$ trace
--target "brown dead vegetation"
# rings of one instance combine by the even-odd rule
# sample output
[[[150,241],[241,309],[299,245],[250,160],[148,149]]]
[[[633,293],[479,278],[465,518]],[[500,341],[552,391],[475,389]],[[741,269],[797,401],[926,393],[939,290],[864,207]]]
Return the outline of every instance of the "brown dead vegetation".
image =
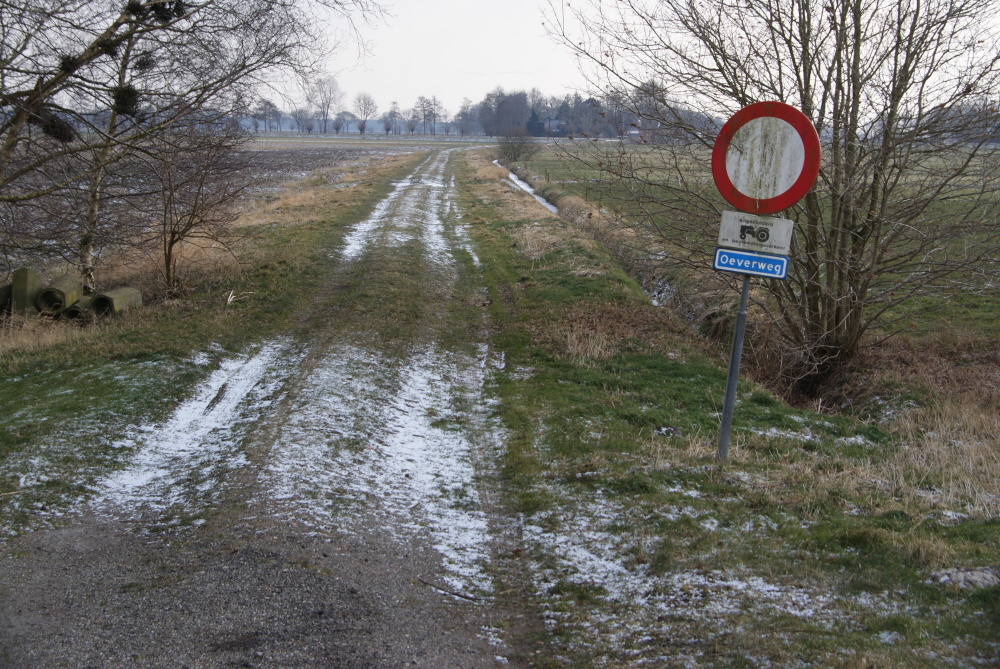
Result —
[[[921,497],[932,505],[961,506],[978,515],[1000,514],[1000,352],[996,344],[952,335],[939,334],[921,338],[898,337],[864,352],[854,386],[867,381],[871,388],[892,387],[923,390],[931,397],[920,408],[903,411],[889,423],[889,427],[905,444],[893,461],[884,465],[879,473],[896,489]],[[861,388],[847,390],[860,395]]]
[[[13,314],[7,314],[0,321],[0,356],[13,352],[33,352],[64,344],[70,341],[86,340],[94,335],[94,330],[82,328],[76,323],[36,317],[27,318]]]
[[[560,217],[574,224],[591,238],[602,245],[620,263],[634,275],[640,268],[637,259],[649,252],[633,228],[622,225],[622,221],[612,216],[580,196],[556,190],[556,184],[521,168],[517,173],[519,177],[556,206]]]
[[[544,329],[535,330],[534,335],[543,346],[557,355],[564,355],[582,362],[606,360],[617,352],[621,345],[629,341],[652,347],[680,361],[684,359],[683,351],[691,342],[685,338],[682,327],[669,313],[650,305],[603,302],[577,305],[566,312],[559,321]]]
[[[478,180],[484,180],[499,181],[507,178],[508,172],[506,169],[497,166],[493,164],[482,161],[483,164],[477,166],[474,173],[474,178]]]
[[[562,246],[565,236],[554,233],[551,227],[547,226],[542,227],[536,224],[521,226],[513,231],[511,235],[523,255],[532,260],[538,260],[553,250]]]
[[[884,385],[890,383],[904,388],[929,390],[936,397],[953,400],[995,411],[1000,407],[1000,347],[993,341],[950,333],[937,333],[922,337],[897,336],[863,350],[853,371],[853,386],[850,381],[839,390],[856,396],[862,390],[858,386]]]

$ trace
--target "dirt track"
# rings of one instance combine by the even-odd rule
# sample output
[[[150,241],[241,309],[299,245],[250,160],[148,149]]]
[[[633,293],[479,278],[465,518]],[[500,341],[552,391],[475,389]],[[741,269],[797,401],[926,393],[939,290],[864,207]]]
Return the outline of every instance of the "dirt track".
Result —
[[[462,308],[477,290],[469,247],[455,223],[446,152],[433,154],[334,249],[329,280],[287,339],[265,342],[242,358],[204,359],[216,368],[203,386],[162,425],[139,426],[133,436],[143,447],[128,469],[105,480],[77,521],[62,529],[26,535],[8,547],[21,559],[6,560],[0,583],[0,667],[488,667],[507,663],[498,625],[519,620],[496,602],[492,559],[502,532],[494,525],[484,463],[503,435],[490,418],[481,388],[491,359],[481,318],[471,323]]]

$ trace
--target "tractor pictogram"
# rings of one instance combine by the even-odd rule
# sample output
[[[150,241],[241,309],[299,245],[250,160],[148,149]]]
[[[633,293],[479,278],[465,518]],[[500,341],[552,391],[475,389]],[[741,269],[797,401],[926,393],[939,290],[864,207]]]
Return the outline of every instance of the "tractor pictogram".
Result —
[[[740,240],[746,240],[748,234],[752,238],[760,242],[766,242],[769,238],[769,232],[768,228],[762,226],[757,228],[747,225],[742,225],[740,229]]]

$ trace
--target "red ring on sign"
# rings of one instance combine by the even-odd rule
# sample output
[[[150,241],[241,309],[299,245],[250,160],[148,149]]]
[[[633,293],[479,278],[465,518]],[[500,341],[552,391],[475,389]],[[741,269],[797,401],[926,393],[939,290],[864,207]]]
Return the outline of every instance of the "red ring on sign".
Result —
[[[821,149],[819,135],[812,123],[801,111],[785,103],[774,101],[765,101],[748,105],[732,116],[723,126],[714,144],[712,156],[712,170],[715,183],[723,198],[740,211],[756,214],[768,214],[782,211],[796,204],[812,187],[818,175],[821,161]],[[764,199],[751,198],[738,190],[731,181],[726,168],[726,158],[731,141],[737,132],[750,121],[764,117],[775,117],[789,123],[800,136],[804,150],[804,163],[799,176],[789,189],[775,197]]]

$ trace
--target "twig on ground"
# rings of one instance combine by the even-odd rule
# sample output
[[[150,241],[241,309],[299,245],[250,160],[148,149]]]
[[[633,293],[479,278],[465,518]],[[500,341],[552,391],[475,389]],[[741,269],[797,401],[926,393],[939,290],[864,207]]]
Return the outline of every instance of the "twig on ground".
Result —
[[[442,592],[453,596],[471,601],[481,601],[479,598],[455,592],[441,587],[426,581],[419,577],[416,578],[419,582]]]

